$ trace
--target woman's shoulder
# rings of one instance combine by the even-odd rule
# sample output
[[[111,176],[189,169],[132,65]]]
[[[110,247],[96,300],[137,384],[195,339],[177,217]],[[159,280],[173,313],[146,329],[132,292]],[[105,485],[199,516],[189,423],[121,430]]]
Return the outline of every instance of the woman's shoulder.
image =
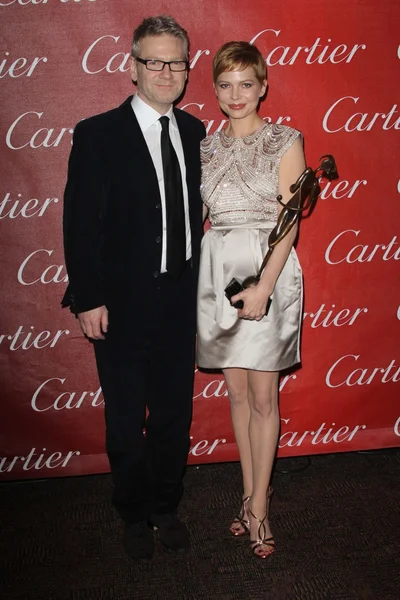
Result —
[[[217,153],[217,150],[219,142],[219,132],[216,132],[211,135],[207,136],[203,138],[200,144],[200,152],[201,160],[203,167],[207,164],[210,163]]]
[[[209,135],[202,139],[201,144],[201,148],[203,149],[207,149],[211,146],[214,146],[217,142],[218,141],[220,136],[220,132],[214,132],[213,134]]]
[[[302,140],[302,133],[298,130],[289,126],[278,123],[269,123],[265,130],[265,134],[263,140],[263,149],[265,153],[269,155],[273,154],[282,156],[287,149],[291,146],[299,136]]]
[[[267,134],[269,129],[269,135],[277,139],[285,139],[293,137],[295,138],[302,135],[300,131],[292,127],[278,123],[269,123],[269,128],[267,128]]]

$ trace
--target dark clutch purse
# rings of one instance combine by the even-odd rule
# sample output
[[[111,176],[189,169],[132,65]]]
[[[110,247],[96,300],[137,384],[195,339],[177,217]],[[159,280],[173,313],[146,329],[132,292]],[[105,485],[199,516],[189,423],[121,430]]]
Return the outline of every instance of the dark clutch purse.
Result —
[[[241,285],[234,277],[226,287],[224,291],[227,298],[231,302],[231,297],[250,287],[254,287],[258,283],[259,279],[255,276],[248,276]],[[232,304],[233,307],[240,309],[244,307],[244,303],[243,300],[239,300]],[[265,315],[267,316],[272,300],[269,296],[266,307]]]
[[[298,220],[301,214],[308,210],[308,215],[310,215],[314,207],[321,190],[319,182],[323,177],[330,181],[338,178],[338,173],[334,157],[331,155],[324,155],[320,160],[319,166],[314,170],[308,167],[304,170],[295,183],[290,186],[290,191],[293,195],[285,205],[280,194],[276,200],[281,204],[283,208],[280,213],[276,225],[270,233],[268,239],[268,250],[259,270],[256,275],[246,277],[242,283],[233,278],[226,287],[224,291],[227,298],[230,302],[233,296],[244,290],[257,285],[275,247],[290,231]],[[244,303],[241,299],[231,305],[238,309],[243,308]],[[267,315],[272,301],[271,296],[267,302],[265,315]]]

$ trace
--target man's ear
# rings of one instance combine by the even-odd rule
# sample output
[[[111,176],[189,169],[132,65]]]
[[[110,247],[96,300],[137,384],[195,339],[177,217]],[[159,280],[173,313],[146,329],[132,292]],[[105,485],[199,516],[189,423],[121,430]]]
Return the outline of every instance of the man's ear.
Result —
[[[132,55],[130,58],[130,64],[129,66],[130,74],[132,81],[136,82],[137,80],[137,63],[134,57]]]

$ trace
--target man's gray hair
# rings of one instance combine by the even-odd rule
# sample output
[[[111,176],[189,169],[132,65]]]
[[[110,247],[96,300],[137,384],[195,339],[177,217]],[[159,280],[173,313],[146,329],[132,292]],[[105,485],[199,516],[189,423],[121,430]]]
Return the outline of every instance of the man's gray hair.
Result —
[[[140,54],[140,46],[141,42],[145,37],[152,36],[157,36],[167,34],[177,38],[181,40],[184,47],[185,59],[188,60],[189,56],[189,38],[185,29],[172,17],[168,15],[162,15],[158,16],[145,18],[140,25],[135,30],[133,34],[132,49],[132,56],[137,58]]]

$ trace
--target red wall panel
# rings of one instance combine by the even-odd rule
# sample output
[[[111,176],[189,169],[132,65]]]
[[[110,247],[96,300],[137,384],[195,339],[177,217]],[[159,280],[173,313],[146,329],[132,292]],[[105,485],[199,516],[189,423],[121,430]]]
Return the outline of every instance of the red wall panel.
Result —
[[[306,293],[301,368],[281,377],[281,435],[279,456],[398,446],[400,437],[400,359],[398,345],[400,324],[399,235],[400,212],[399,65],[398,29],[400,6],[395,0],[324,3],[270,0],[266,5],[224,0],[168,4],[168,11],[188,29],[192,43],[190,80],[181,106],[204,121],[210,134],[225,125],[213,93],[211,77],[212,56],[221,44],[235,38],[254,42],[264,54],[269,70],[269,92],[259,114],[303,131],[308,164],[314,167],[321,153],[335,154],[341,180],[325,185],[313,217],[302,222],[298,251],[304,272]],[[103,472],[109,468],[104,451],[103,400],[90,347],[70,313],[58,307],[67,279],[63,259],[61,233],[62,197],[73,128],[78,120],[113,107],[134,91],[127,69],[132,31],[144,16],[166,12],[163,2],[84,0],[0,0],[3,41],[0,51],[1,106],[0,111],[0,183],[1,273],[0,364],[1,373],[0,436],[0,477],[4,479]],[[237,459],[225,387],[221,376],[196,373],[190,463]]]

